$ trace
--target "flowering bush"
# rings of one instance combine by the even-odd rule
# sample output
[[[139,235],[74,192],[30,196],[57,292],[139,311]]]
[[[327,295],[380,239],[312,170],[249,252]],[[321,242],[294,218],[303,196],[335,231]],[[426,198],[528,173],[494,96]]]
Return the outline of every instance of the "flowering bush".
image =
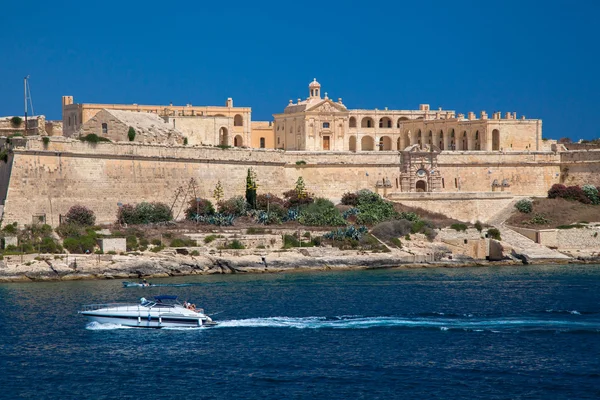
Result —
[[[548,192],[548,198],[563,198],[566,191],[566,186],[561,184],[554,184],[550,189]]]
[[[355,193],[348,192],[344,193],[341,199],[341,204],[346,205],[354,206],[355,207],[358,203],[358,194],[356,193]]]
[[[189,207],[185,210],[186,219],[190,220],[194,219],[197,214],[201,216],[206,216],[214,214],[215,211],[213,205],[209,200],[205,199],[198,198],[196,199],[191,199],[189,202]]]
[[[69,224],[73,224],[85,226],[90,226],[94,225],[95,221],[95,217],[94,212],[86,207],[79,205],[73,205],[69,210],[65,216],[65,223]]]

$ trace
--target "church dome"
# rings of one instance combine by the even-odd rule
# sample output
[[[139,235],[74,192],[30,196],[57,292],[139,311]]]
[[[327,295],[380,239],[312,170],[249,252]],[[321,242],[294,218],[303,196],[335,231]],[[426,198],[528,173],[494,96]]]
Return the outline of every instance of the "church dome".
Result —
[[[321,87],[320,83],[317,82],[315,77],[312,82],[309,84],[309,88],[319,88]]]

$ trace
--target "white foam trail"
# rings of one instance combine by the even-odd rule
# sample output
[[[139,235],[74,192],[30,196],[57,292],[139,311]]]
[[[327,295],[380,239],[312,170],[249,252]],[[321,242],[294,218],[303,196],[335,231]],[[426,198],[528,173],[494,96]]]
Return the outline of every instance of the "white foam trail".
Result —
[[[494,332],[520,330],[549,330],[553,331],[560,330],[600,330],[600,321],[596,320],[588,322],[571,321],[554,319],[520,318],[474,318],[462,319],[440,318],[373,317],[337,318],[315,317],[269,317],[267,318],[256,318],[222,321],[218,323],[217,328],[285,328],[308,329],[364,329],[382,327],[427,328],[436,328],[444,331],[455,329],[471,331],[483,331],[490,330]]]
[[[91,330],[105,330],[124,329],[130,329],[131,327],[124,326],[119,324],[107,323],[101,323],[94,321],[92,322],[91,322],[86,325],[86,329]]]

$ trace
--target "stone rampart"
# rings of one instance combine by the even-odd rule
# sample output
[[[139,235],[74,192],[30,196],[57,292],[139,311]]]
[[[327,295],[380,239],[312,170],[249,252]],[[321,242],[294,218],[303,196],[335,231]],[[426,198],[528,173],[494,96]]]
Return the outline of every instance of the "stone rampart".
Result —
[[[84,204],[95,211],[98,223],[114,222],[118,204],[160,201],[173,206],[174,214],[180,218],[193,193],[187,190],[176,199],[175,192],[180,187],[187,189],[190,178],[195,178],[198,184],[196,196],[210,198],[218,179],[222,183],[226,197],[244,194],[247,169],[251,167],[257,172],[259,191],[279,194],[292,188],[298,177],[303,177],[309,190],[319,196],[337,200],[346,192],[367,188],[389,196],[400,191],[396,179],[399,174],[399,154],[395,152],[287,152],[265,149],[223,149],[212,147],[145,145],[130,143],[90,143],[59,137],[51,137],[47,146],[40,140],[28,140],[24,145],[14,148],[7,163],[0,162],[0,194],[4,200],[4,222],[31,223],[33,215],[46,214],[46,221],[54,226],[73,204]],[[562,156],[554,153],[520,153],[454,152],[439,155],[439,171],[445,182],[444,192],[462,194],[455,199],[418,198],[403,200],[407,204],[440,212],[461,211],[453,217],[468,220],[488,220],[493,211],[499,211],[510,202],[512,194],[544,195],[551,185],[559,182]],[[492,194],[491,181],[509,179],[509,193]],[[392,187],[376,188],[388,178]],[[591,160],[588,164],[598,169],[600,162]],[[569,160],[568,165],[577,165],[577,160]],[[483,192],[473,196],[464,192]]]

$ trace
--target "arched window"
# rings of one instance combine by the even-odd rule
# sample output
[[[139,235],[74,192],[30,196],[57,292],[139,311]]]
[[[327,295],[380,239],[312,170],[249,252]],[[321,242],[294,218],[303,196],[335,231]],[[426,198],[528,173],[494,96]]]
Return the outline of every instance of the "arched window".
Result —
[[[260,139],[260,148],[265,148],[265,139],[266,138],[262,137]]]
[[[391,128],[392,126],[392,120],[387,117],[382,117],[379,121],[379,127],[382,128]]]
[[[238,114],[234,116],[234,126],[243,126],[243,119],[242,115]]]
[[[356,126],[356,118],[354,117],[350,117],[349,122],[349,127],[351,128],[355,128]]]
[[[107,134],[108,132],[108,128],[107,123],[102,123],[102,134]]]
[[[374,123],[372,119],[370,117],[366,117],[362,119],[361,123],[361,127],[364,128],[372,128],[374,127]]]

